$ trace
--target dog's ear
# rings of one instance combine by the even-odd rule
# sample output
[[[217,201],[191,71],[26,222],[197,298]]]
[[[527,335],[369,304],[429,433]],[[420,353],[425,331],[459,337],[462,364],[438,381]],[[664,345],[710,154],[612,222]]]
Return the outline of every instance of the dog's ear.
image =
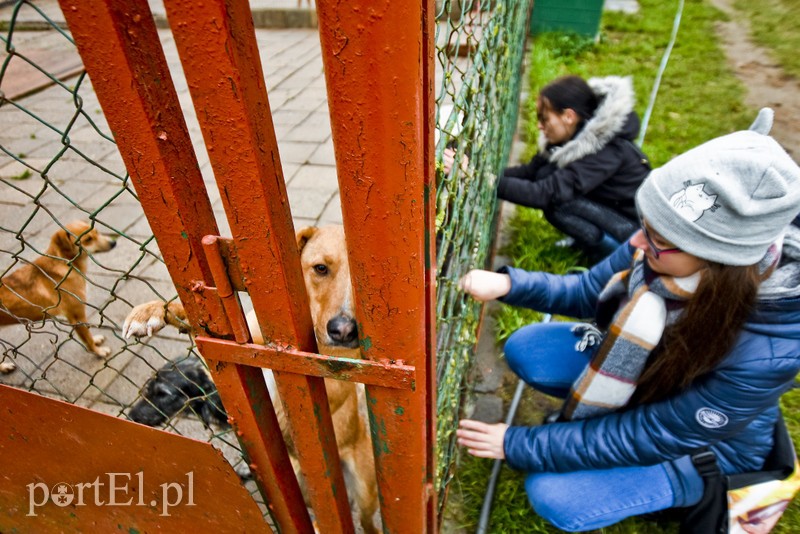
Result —
[[[314,235],[317,231],[317,227],[309,226],[311,227],[305,227],[299,230],[296,235],[298,248],[301,253],[307,243]]]
[[[54,233],[51,239],[51,248],[58,252],[58,256],[68,259],[73,258],[78,252],[78,248],[75,242],[75,238],[68,232],[64,229],[60,229]]]

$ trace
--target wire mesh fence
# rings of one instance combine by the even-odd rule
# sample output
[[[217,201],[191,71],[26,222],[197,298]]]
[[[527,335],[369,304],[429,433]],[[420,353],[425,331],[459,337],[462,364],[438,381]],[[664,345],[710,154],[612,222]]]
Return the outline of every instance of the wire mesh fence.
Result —
[[[438,267],[437,308],[437,444],[437,480],[440,498],[444,500],[444,491],[454,459],[455,432],[474,352],[481,309],[480,305],[457,289],[457,280],[470,269],[484,266],[488,258],[494,231],[496,206],[495,185],[497,176],[507,161],[517,120],[522,58],[528,25],[531,3],[510,1],[470,2],[447,1],[442,3],[438,15],[436,59],[442,75],[437,78],[437,180],[436,226]],[[454,162],[447,173],[442,161],[446,149],[454,150]]]
[[[4,55],[0,69],[0,225],[0,382],[121,417],[132,418],[211,443],[220,450],[243,477],[248,470],[236,437],[229,428],[212,383],[196,373],[202,363],[188,336],[168,328],[145,340],[126,339],[121,328],[132,307],[150,301],[173,301],[176,293],[100,107],[55,0],[0,4]],[[437,205],[438,452],[437,488],[442,505],[454,457],[454,434],[476,339],[481,308],[458,292],[455,282],[467,269],[485,264],[494,230],[495,177],[506,162],[516,121],[520,71],[531,2],[462,2],[445,0],[436,5]],[[296,227],[341,221],[336,186],[318,179],[320,171],[336,182],[318,37],[313,30],[258,30],[256,39],[270,52],[262,57]],[[171,37],[164,29],[160,34],[222,235],[230,235]],[[151,410],[154,380],[173,386],[174,410]],[[446,173],[441,163],[446,147],[456,151],[456,164]],[[66,252],[53,244],[60,233],[73,248]],[[94,241],[114,240],[114,248],[98,247]],[[93,342],[81,337],[81,327],[88,327]],[[77,230],[72,221],[84,221],[89,226]],[[254,483],[247,487],[260,500]]]

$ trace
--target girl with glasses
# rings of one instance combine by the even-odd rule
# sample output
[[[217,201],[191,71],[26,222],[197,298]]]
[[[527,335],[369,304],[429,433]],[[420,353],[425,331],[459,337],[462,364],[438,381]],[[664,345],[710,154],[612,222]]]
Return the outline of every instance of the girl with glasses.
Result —
[[[712,140],[654,170],[635,194],[641,228],[613,254],[584,274],[559,276],[504,267],[498,272],[470,271],[459,284],[477,300],[499,299],[505,303],[572,317],[593,318],[593,323],[554,323],[529,325],[512,334],[504,348],[509,367],[535,389],[565,400],[554,422],[535,427],[512,427],[462,419],[458,433],[459,443],[475,456],[505,459],[511,467],[527,472],[525,487],[535,512],[567,532],[599,529],[631,516],[673,508],[688,508],[701,501],[706,484],[692,461],[696,452],[708,447],[724,475],[760,470],[773,447],[773,431],[780,417],[778,401],[800,370],[800,229],[790,224],[800,210],[800,169],[769,134],[773,111],[765,109],[751,128]]]

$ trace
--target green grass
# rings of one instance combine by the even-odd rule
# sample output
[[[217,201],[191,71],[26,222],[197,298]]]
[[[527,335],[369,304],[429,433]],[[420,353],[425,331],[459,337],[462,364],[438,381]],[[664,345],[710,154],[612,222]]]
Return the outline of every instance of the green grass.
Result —
[[[743,104],[744,88],[731,72],[715,36],[714,21],[724,19],[722,13],[703,2],[688,0],[685,5],[678,37],[662,80],[643,148],[656,167],[685,150],[719,134],[745,128],[755,117],[755,113]],[[632,75],[637,98],[637,112],[643,116],[662,55],[669,41],[677,1],[663,2],[644,0],[637,15],[607,13],[603,16],[601,42],[589,48],[580,44],[564,45],[565,41],[581,42],[576,39],[558,35],[543,35],[534,46],[530,75],[530,94],[534,96],[526,107],[526,113],[535,106],[536,90],[560,74],[576,74],[586,77],[612,75]],[[536,125],[531,123],[525,133],[535,141]]]
[[[755,117],[755,111],[743,104],[744,89],[730,70],[714,33],[714,21],[724,20],[723,14],[702,0],[687,0],[677,41],[662,81],[643,148],[655,168],[688,149],[716,136],[747,127]],[[643,116],[661,57],[670,37],[677,1],[640,0],[641,11],[634,15],[603,13],[601,40],[597,43],[564,34],[549,34],[538,37],[529,58],[529,101],[523,104],[523,116],[532,117],[539,88],[558,76],[569,73],[585,76],[632,75],[637,96],[637,111]],[[511,241],[501,253],[510,258],[513,264],[526,269],[559,273],[586,263],[579,255],[553,245],[562,236],[549,226],[538,210],[519,208],[507,227]],[[474,533],[493,462],[474,458],[462,450],[455,478],[451,486],[446,514],[449,525]],[[523,487],[524,476],[503,466],[491,515],[489,532],[498,533],[533,532],[559,532],[536,515],[529,506]],[[525,393],[515,424],[538,425],[543,413],[555,406],[555,401],[528,389]],[[530,311],[504,306],[498,314],[497,338],[500,343],[520,326],[540,319],[540,315]],[[675,524],[661,525],[632,518],[600,532],[618,534],[650,534],[678,531]],[[788,424],[796,443],[800,442],[800,419],[797,415],[800,402],[800,389],[784,395],[783,402]],[[795,500],[773,533],[800,532],[800,508]],[[538,132],[532,120],[521,133],[529,145],[523,159],[527,161],[535,152]],[[509,398],[517,380],[510,376],[504,395]],[[767,4],[782,2],[771,0]]]
[[[734,4],[735,8],[746,14],[750,23],[752,36],[755,42],[770,49],[784,70],[795,77],[800,77],[800,56],[796,53],[800,46],[800,34],[797,30],[797,21],[800,14],[800,0],[762,0],[755,2],[748,0],[738,0]]]

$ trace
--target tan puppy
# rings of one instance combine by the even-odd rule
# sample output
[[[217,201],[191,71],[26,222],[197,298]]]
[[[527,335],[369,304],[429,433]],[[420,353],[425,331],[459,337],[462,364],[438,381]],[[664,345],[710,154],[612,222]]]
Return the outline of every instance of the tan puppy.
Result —
[[[361,358],[358,349],[358,334],[353,311],[353,291],[349,272],[344,231],[341,226],[303,228],[297,234],[297,241],[301,256],[301,264],[320,353],[340,357]],[[347,470],[353,475],[348,482],[360,510],[360,521],[365,533],[377,532],[373,520],[378,504],[377,486],[371,442],[365,420],[359,413],[359,393],[356,383],[327,379],[325,383],[340,457]],[[154,301],[134,307],[126,319],[123,328],[123,337],[151,335],[168,324],[183,330],[189,329],[182,303]],[[266,370],[265,375],[290,452],[293,456],[293,444],[287,432],[286,418],[272,381],[271,372]],[[247,319],[253,341],[260,344],[264,342],[253,312],[249,312]]]
[[[32,263],[23,265],[2,279],[0,286],[0,325],[16,324],[24,320],[37,321],[56,316],[61,316],[74,326],[78,335],[88,350],[103,358],[111,353],[110,348],[97,346],[105,342],[102,335],[92,336],[86,324],[86,274],[88,254],[109,251],[116,245],[115,239],[102,235],[85,221],[73,221],[54,233],[44,256],[39,257]],[[3,373],[13,371],[13,364],[5,361]]]

